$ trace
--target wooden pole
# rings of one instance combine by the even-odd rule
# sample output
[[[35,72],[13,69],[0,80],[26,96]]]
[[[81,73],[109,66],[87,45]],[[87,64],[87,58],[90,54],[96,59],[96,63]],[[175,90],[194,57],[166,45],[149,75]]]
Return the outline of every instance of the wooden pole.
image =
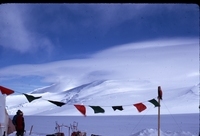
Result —
[[[160,136],[160,107],[159,105],[158,108],[158,136]],[[160,106],[160,99],[160,98],[158,96],[158,102]]]
[[[33,127],[33,125],[32,125],[30,130],[29,135],[31,135]]]
[[[158,136],[160,136],[160,100],[162,100],[162,91],[161,86],[158,86],[158,98],[157,96],[159,105],[158,108]]]

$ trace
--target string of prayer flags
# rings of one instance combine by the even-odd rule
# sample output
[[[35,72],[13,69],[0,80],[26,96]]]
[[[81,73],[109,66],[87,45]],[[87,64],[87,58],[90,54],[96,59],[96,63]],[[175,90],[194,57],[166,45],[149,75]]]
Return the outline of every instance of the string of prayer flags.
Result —
[[[35,97],[34,96],[23,93],[29,102],[33,102],[31,101],[41,98],[43,96]]]
[[[75,106],[77,110],[85,116],[86,116],[86,107],[85,107],[86,105],[82,105],[76,104],[73,106]],[[1,86],[0,85],[0,90],[2,94],[10,95],[10,94],[14,93],[14,91],[5,87]],[[88,105],[87,106],[91,107],[94,111],[94,113],[104,113],[105,111],[102,107],[98,106],[94,106]],[[144,111],[147,107],[142,103],[136,103],[132,105],[135,106],[139,112],[140,112]],[[41,96],[35,97],[35,96],[23,93],[22,94],[26,97],[29,102],[31,102],[37,99],[39,99],[43,97]],[[50,100],[46,100],[60,107],[66,104],[67,103],[56,101]],[[150,100],[147,101],[151,103],[156,107],[160,107],[160,106],[159,102],[155,99],[154,98]],[[110,106],[114,111],[118,110],[120,111],[124,110],[123,105],[121,106]],[[162,91],[160,85],[158,88],[158,99],[162,99]]]
[[[133,104],[137,109],[140,113],[141,112],[147,108],[143,103],[135,103],[137,104]]]
[[[88,106],[91,107],[94,111],[94,113],[104,113],[106,111],[99,106]]]
[[[84,105],[74,105],[77,109],[77,111],[78,109],[80,113],[81,112],[85,117],[86,115],[86,109]]]
[[[118,110],[122,111],[123,109],[123,107],[121,106],[112,106],[113,110],[116,111],[114,110]]]
[[[2,94],[10,95],[10,94],[14,93],[14,91],[5,87],[1,86],[0,85],[0,90]]]

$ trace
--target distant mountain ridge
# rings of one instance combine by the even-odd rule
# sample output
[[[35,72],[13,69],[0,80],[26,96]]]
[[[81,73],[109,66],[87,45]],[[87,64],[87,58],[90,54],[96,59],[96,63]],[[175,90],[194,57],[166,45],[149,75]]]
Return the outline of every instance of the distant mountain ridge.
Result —
[[[157,86],[148,81],[124,80],[101,80],[99,81],[95,81],[77,86],[73,88],[66,90],[62,90],[62,85],[58,84],[54,84],[50,86],[42,88],[37,89],[29,93],[30,95],[37,96],[42,96],[42,98],[33,101],[29,103],[23,94],[19,95],[13,95],[7,96],[7,100],[6,103],[9,114],[14,114],[19,109],[23,110],[26,115],[81,115],[79,111],[72,105],[77,104],[82,104],[88,106],[88,105],[105,106],[106,111],[103,115],[122,115],[137,114],[141,114],[135,109],[131,105],[138,102],[143,102],[151,108],[148,114],[156,114],[157,112],[155,108],[147,103],[148,99],[157,98]],[[165,105],[169,106],[167,110],[166,107],[162,106],[164,114],[166,114],[171,107],[172,112],[179,113],[187,113],[189,112],[194,113],[198,113],[199,100],[198,102],[199,97],[198,92],[199,84],[194,86],[190,87],[170,89],[163,90],[163,101]],[[130,105],[130,107],[128,107],[122,111],[113,111],[109,109],[109,106],[113,106],[120,105]],[[59,107],[49,102],[48,100],[58,101],[66,103],[66,105]],[[87,114],[90,115],[95,115],[88,107]],[[183,106],[187,107],[188,106],[190,110],[186,110]],[[175,105],[174,103],[179,103]],[[101,115],[103,114],[96,114]]]

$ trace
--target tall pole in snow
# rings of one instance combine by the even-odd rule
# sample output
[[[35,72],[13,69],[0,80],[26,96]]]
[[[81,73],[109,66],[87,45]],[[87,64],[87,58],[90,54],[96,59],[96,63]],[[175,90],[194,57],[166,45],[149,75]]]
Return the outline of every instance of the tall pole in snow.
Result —
[[[158,108],[158,136],[160,136],[160,106]],[[160,98],[158,98],[158,100],[159,106],[160,104]]]
[[[160,86],[158,86],[158,98],[157,96],[159,105],[158,108],[158,136],[160,136],[160,100],[162,100],[162,90]]]

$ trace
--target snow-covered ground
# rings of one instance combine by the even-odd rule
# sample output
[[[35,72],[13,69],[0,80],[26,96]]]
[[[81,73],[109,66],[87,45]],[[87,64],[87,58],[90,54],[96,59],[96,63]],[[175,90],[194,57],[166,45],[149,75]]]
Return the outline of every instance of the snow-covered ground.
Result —
[[[91,136],[93,134],[104,136],[158,136],[157,125],[157,115],[135,115],[133,116],[86,116],[88,117],[80,116],[25,116],[26,128],[26,136],[30,135],[30,130],[31,126],[33,126],[31,134],[33,136],[43,136],[48,134],[52,134],[57,132],[56,128],[56,123],[61,126],[61,131],[66,135],[64,136],[69,136],[69,129],[70,125],[77,125],[77,130],[87,133],[87,136]],[[161,127],[160,136],[198,136],[199,130],[199,114],[179,114],[173,115],[161,115]],[[15,132],[9,135],[14,136]],[[70,133],[73,131],[70,129]]]

